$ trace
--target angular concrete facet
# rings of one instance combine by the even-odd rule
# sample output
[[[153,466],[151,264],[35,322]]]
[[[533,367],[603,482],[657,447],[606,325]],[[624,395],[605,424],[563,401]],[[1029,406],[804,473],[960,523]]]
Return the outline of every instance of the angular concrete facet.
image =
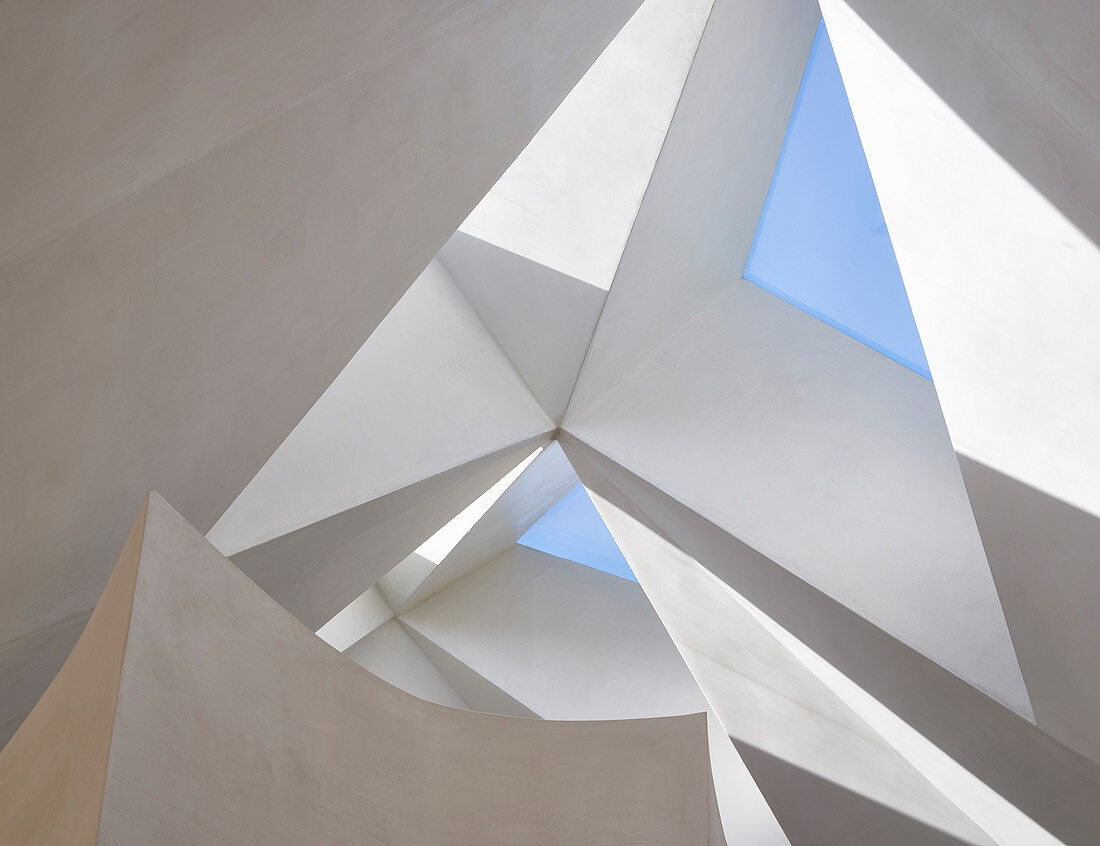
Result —
[[[157,494],[152,493],[85,635],[45,697],[0,757],[0,838],[3,842],[206,843],[258,840],[272,844],[333,843],[471,844],[562,843],[711,844],[712,801],[705,715],[604,722],[554,722],[481,715],[419,700],[356,666],[294,620],[222,556]]]

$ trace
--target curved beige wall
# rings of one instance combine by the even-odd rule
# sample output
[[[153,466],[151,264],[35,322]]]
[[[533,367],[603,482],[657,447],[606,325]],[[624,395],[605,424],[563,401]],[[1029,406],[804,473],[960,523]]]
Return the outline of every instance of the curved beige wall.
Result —
[[[135,532],[142,547],[135,574],[132,551],[123,557],[111,586],[134,585],[132,610],[124,638],[89,627],[72,659],[0,758],[0,783],[27,785],[23,792],[0,790],[0,842],[58,842],[71,814],[81,814],[82,838],[64,842],[90,842],[89,814],[99,810],[97,842],[106,844],[239,843],[518,844],[705,844],[711,842],[711,794],[704,715],[600,722],[559,722],[519,719],[455,710],[418,699],[376,678],[323,643],[253,584],[154,493]],[[116,662],[123,654],[114,715],[77,739],[57,731],[87,704],[73,679]],[[109,744],[105,778],[100,754],[89,767],[84,746],[105,741]],[[92,620],[127,603],[106,594]],[[78,793],[81,803],[65,804]]]

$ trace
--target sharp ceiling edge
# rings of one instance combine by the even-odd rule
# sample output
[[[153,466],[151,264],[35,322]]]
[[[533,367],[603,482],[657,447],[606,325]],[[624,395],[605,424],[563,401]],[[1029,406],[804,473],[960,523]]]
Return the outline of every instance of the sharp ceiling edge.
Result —
[[[500,354],[508,363],[528,393],[545,415],[547,420],[551,424],[550,429],[555,429],[560,425],[560,421],[554,419],[533,389],[523,373],[471,301],[463,285],[459,283],[454,273],[443,256],[439,253],[435,260],[438,264],[471,313],[475,316],[488,337],[492,340]]]
[[[619,265],[630,241],[638,215],[645,202],[653,176],[664,152],[665,145],[674,125],[681,106],[684,91],[687,87],[695,67],[695,61],[702,43],[708,31],[715,4],[721,0],[711,0],[707,21],[695,46],[690,67],[680,91],[668,128],[662,141],[661,149],[650,172],[650,177],[634,215],[634,219],[619,258]],[[571,406],[581,374],[589,360],[592,344],[604,315],[606,305],[615,281],[618,277],[618,269],[602,305],[580,365],[573,379],[573,385],[561,416],[555,422],[558,427],[564,426],[565,418],[570,416]],[[607,388],[583,406],[586,407],[605,393],[612,386],[608,384]],[[576,413],[583,409],[577,409]]]
[[[403,629],[424,653],[428,659],[468,705],[473,710],[519,717],[542,719],[540,715],[498,685],[475,670],[433,639],[423,633],[399,615],[396,619]]]

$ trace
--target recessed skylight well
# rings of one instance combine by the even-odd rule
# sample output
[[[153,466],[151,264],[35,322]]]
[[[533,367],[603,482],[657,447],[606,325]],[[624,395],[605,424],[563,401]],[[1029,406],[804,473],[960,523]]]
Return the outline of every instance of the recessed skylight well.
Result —
[[[743,277],[838,330],[930,379],[930,373],[828,33],[822,20],[818,28]]]

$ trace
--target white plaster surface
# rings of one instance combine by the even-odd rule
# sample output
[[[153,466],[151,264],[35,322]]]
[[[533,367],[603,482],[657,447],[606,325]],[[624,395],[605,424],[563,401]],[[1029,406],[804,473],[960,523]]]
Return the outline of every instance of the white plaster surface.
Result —
[[[694,712],[709,706],[638,584],[521,546],[515,546],[455,584],[399,617],[419,642],[430,641],[433,661],[461,664],[509,697],[504,703],[520,701],[534,714],[547,719],[611,719]],[[729,844],[750,843],[754,846],[785,846],[787,841],[717,719],[710,714],[709,745],[717,798]],[[499,700],[481,699],[480,711]]]
[[[433,261],[208,534],[222,552],[234,553],[552,428],[552,424],[498,346],[439,264]]]
[[[626,512],[594,493],[595,503],[726,731],[733,737],[883,805],[969,843],[990,846],[995,842],[822,680],[816,676],[742,604],[731,589],[695,561]],[[836,822],[821,820],[824,842],[831,843],[827,835]],[[858,804],[846,810],[839,806],[832,811],[841,817],[857,813]],[[858,832],[858,823],[847,821]]]
[[[462,224],[460,230],[604,291],[609,287],[655,163],[714,0],[646,0],[505,173]]]
[[[481,3],[435,0],[409,8],[377,3],[202,2],[181,7],[150,2],[40,3],[17,0],[0,8],[3,121],[0,150],[4,224],[0,226],[0,399],[5,442],[0,473],[0,533],[7,556],[0,570],[0,643],[89,611],[104,583],[133,503],[152,486],[165,490],[204,532],[215,522],[636,8],[638,0],[529,0]]]
[[[509,548],[547,511],[563,498],[579,481],[560,447],[555,440],[530,466],[455,546],[453,550],[429,573],[405,601],[393,596],[395,610],[399,612],[425,600],[471,573]],[[384,591],[389,587],[388,577],[381,582]]]
[[[350,603],[316,632],[317,636],[342,653],[392,618],[393,613],[378,587],[373,586]]]
[[[742,281],[694,318],[581,415],[567,420],[567,430],[786,568],[1018,712],[1032,714],[1005,621],[931,383],[753,285]]]
[[[466,704],[455,690],[396,620],[391,619],[344,651],[344,654],[360,666],[393,685],[422,699],[455,708],[467,708]]]
[[[561,722],[511,719],[440,706],[407,694],[357,666],[315,637],[248,580],[153,491],[111,584],[124,609],[96,622],[112,636],[89,639],[66,676],[71,682],[96,678],[99,684],[58,685],[52,717],[77,710],[82,691],[94,691],[98,756],[83,755],[84,743],[37,721],[21,735],[24,753],[40,748],[42,755],[0,756],[0,780],[29,776],[19,791],[0,794],[0,834],[16,814],[22,831],[65,831],[65,814],[87,829],[64,841],[127,843],[219,843],[257,839],[271,844],[392,842],[414,846],[584,842],[596,844],[708,844],[713,806],[706,752],[706,721],[702,714],[643,721]],[[67,804],[73,790],[81,803]]]
[[[622,258],[566,416],[576,415],[700,308],[741,277],[820,16],[818,5],[812,0],[716,0],[713,9]]]
[[[557,422],[562,418],[606,296],[606,292],[528,259],[459,231],[450,238],[439,254],[439,260],[448,270],[477,314],[500,344],[551,419]]]

